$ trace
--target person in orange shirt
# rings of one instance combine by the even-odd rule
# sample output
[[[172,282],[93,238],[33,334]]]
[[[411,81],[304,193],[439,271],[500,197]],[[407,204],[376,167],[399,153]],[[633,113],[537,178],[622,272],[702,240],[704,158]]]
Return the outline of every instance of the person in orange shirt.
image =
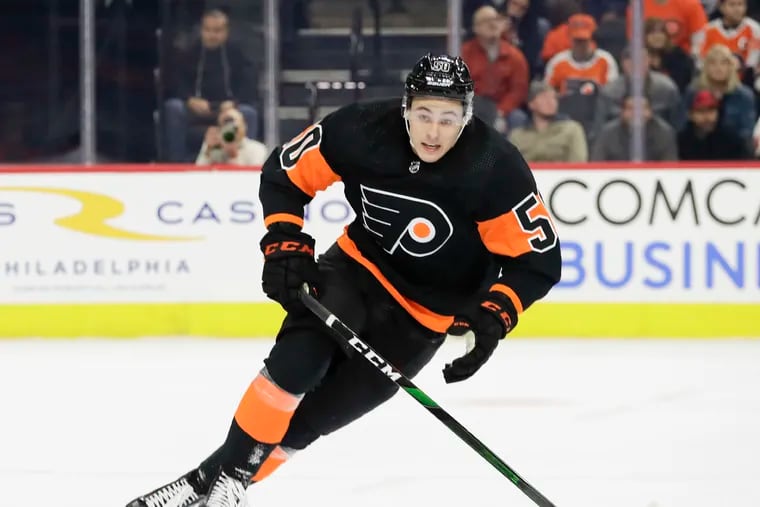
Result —
[[[550,19],[553,23],[554,27],[547,34],[544,40],[541,52],[541,57],[544,62],[548,62],[553,56],[562,51],[570,49],[571,45],[571,40],[568,31],[568,19],[572,16],[580,13],[580,8],[576,2],[558,2],[553,12],[554,18]],[[596,22],[593,17],[589,16],[594,26],[594,30],[596,30]]]
[[[527,61],[520,50],[501,37],[505,26],[504,20],[492,6],[483,6],[476,11],[473,17],[474,38],[464,43],[461,52],[461,56],[469,68],[475,84],[475,95],[492,100],[496,105],[501,121],[523,103],[527,97],[530,72]],[[498,130],[506,131],[506,125],[497,126]]]
[[[657,17],[664,20],[669,34],[674,45],[680,46],[687,54],[698,55],[698,47],[699,33],[707,23],[707,17],[700,0],[643,0],[643,18]],[[629,6],[627,14],[628,39],[632,37],[632,12]]]
[[[719,7],[722,17],[709,22],[699,34],[699,53],[702,59],[714,44],[723,44],[739,57],[744,67],[754,69],[760,62],[760,23],[746,16],[747,0],[721,0]]]
[[[609,52],[595,47],[593,39],[593,33],[596,28],[596,23],[589,15],[578,14],[570,17],[568,21],[568,34],[571,40],[571,48],[560,52],[550,59],[546,68],[544,79],[562,94],[568,92],[568,84],[579,85],[590,81],[602,86],[618,77],[619,73],[618,66],[614,58]]]

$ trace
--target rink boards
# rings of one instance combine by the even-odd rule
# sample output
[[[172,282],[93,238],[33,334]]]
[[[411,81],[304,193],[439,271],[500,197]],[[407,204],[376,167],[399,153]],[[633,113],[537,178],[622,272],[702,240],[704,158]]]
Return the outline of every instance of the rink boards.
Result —
[[[258,197],[259,172],[255,170],[224,167],[200,172],[193,166],[7,167],[0,169],[0,336],[132,336],[153,335],[272,336],[284,314],[262,294],[259,283],[262,260],[258,245],[264,229]],[[563,279],[550,295],[523,315],[515,336],[652,337],[760,336],[760,165],[588,165],[535,167],[538,185],[562,241]],[[317,196],[307,209],[305,230],[316,237],[318,251],[324,251],[354,217],[338,184]]]

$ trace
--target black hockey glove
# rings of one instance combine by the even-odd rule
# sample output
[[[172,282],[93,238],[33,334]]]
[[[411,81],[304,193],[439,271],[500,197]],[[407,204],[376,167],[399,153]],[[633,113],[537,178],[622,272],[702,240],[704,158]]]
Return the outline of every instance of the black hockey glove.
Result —
[[[279,302],[288,313],[306,310],[300,300],[299,294],[305,282],[315,293],[320,281],[320,275],[314,255],[315,240],[309,235],[301,231],[296,225],[287,223],[276,223],[271,226],[260,242],[260,246],[265,258],[262,276],[262,284],[263,290],[269,298]]]
[[[507,296],[497,291],[490,291],[479,305],[475,305],[456,316],[447,333],[456,336],[461,336],[471,330],[475,336],[475,346],[463,356],[456,359],[442,370],[446,383],[458,382],[467,379],[482,367],[490,357],[497,346],[498,342],[508,334],[517,324],[517,312],[513,304]]]

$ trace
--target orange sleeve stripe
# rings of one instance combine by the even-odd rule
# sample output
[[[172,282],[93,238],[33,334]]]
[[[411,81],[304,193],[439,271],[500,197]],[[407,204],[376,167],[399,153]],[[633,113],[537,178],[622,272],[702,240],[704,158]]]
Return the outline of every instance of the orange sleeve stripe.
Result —
[[[500,292],[507,296],[512,302],[519,315],[524,312],[524,308],[520,299],[516,292],[511,288],[505,285],[501,284],[494,284],[489,290],[494,291]]]
[[[278,222],[285,222],[294,224],[299,227],[303,228],[304,223],[304,219],[296,215],[291,214],[287,213],[275,213],[265,217],[264,222],[266,227],[268,227],[272,224]]]
[[[511,257],[517,257],[532,250],[529,243],[530,234],[523,231],[518,222],[516,216],[513,212],[509,212],[488,220],[482,222],[478,222],[478,228],[481,239],[489,251],[495,254]]]
[[[383,286],[390,294],[414,319],[427,328],[444,334],[453,322],[453,316],[440,315],[411,300],[404,297],[398,291],[382,273],[376,265],[364,257],[353,242],[345,232],[337,240],[338,246],[348,255],[367,269]]]
[[[325,189],[335,182],[341,179],[331,168],[322,155],[317,147],[308,151],[301,155],[296,167],[287,171],[287,174],[292,183],[309,196],[314,197],[318,191]]]
[[[320,151],[319,144],[314,146],[307,148],[297,156],[297,160],[294,167],[285,171],[292,183],[309,196],[314,197],[317,191],[324,190],[333,183],[341,179],[332,169]],[[304,139],[304,136],[308,136],[315,127],[310,126],[283,147],[283,149],[289,146],[296,145]]]

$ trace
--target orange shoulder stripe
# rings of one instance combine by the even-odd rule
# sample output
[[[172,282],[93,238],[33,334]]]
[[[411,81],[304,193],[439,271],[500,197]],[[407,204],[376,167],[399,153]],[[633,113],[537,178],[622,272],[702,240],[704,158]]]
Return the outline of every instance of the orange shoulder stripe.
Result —
[[[314,197],[317,191],[324,190],[333,183],[342,179],[333,170],[325,159],[320,149],[322,131],[321,125],[317,124],[309,127],[291,141],[283,146],[281,157],[289,157],[287,164],[294,164],[289,168],[283,167],[292,183],[309,196]]]
[[[512,257],[517,257],[527,252],[531,251],[529,241],[531,234],[524,231],[521,227],[514,212],[509,212],[485,221],[478,222],[478,230],[484,244],[491,253]]]

